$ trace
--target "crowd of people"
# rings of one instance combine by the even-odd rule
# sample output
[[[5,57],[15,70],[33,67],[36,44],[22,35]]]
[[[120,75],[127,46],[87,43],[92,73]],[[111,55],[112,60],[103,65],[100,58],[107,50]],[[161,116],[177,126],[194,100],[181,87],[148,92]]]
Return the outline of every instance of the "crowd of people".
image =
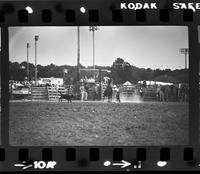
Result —
[[[170,101],[179,102],[187,102],[189,97],[189,88],[188,84],[181,84],[177,85],[162,85],[158,86],[158,85],[153,86],[155,92],[151,95],[156,95],[158,101],[166,102]],[[85,83],[81,83],[79,88],[80,98],[81,101],[92,100],[98,100],[107,95],[103,89],[102,90],[103,83],[100,91],[100,85],[98,84],[88,85],[88,84],[84,82]],[[10,88],[14,89],[18,86],[26,86],[30,87],[35,85],[35,81],[16,81],[10,80]],[[115,99],[116,100],[120,102],[120,96],[121,94],[120,87],[114,88],[114,85],[110,83],[104,83],[104,86],[105,84],[107,89],[109,85],[112,89],[114,91],[115,97],[114,95]],[[144,98],[146,94],[147,96],[147,92],[149,88],[153,88],[145,85],[139,87],[137,87],[138,92],[141,98]],[[66,88],[66,91],[73,93],[74,91],[74,87],[70,86],[70,89]],[[43,85],[47,87],[49,86],[56,87],[56,85],[49,84]]]
[[[20,81],[10,80],[9,83],[9,88],[13,87],[11,88],[14,89],[18,87],[19,86],[31,86],[35,83],[31,81]]]
[[[157,91],[158,91],[158,95],[159,101],[171,101],[186,102],[188,101],[189,89],[188,85],[186,84],[182,84],[178,87],[177,87],[173,85],[169,86],[170,85],[164,86],[159,87]]]
[[[154,91],[156,90],[157,91],[153,94],[156,95],[158,101],[167,102],[171,101],[176,102],[187,102],[189,97],[189,88],[188,84],[180,84],[178,85],[167,85],[153,86],[154,90]],[[142,98],[143,96],[144,98],[145,93],[147,93],[148,89],[148,87],[141,87],[139,91]]]

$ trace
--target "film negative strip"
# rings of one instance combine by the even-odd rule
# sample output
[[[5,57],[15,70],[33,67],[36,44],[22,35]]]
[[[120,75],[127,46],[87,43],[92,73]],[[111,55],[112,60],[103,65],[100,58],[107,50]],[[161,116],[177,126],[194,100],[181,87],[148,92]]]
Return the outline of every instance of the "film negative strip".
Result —
[[[27,171],[135,171],[158,170],[200,170],[199,100],[200,78],[199,62],[200,42],[200,3],[193,0],[185,2],[178,0],[142,0],[138,1],[132,0],[77,0],[49,1],[0,1],[1,60],[1,131],[0,154],[0,171],[14,171],[18,172]]]

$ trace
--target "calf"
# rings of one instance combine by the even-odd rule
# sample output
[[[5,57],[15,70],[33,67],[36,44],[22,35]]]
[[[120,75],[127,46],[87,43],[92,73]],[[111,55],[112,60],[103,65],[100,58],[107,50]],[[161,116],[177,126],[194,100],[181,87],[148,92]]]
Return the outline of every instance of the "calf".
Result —
[[[59,102],[60,100],[62,103],[62,99],[66,99],[67,101],[71,103],[72,101],[73,95],[71,94],[61,94],[60,99],[59,97]]]

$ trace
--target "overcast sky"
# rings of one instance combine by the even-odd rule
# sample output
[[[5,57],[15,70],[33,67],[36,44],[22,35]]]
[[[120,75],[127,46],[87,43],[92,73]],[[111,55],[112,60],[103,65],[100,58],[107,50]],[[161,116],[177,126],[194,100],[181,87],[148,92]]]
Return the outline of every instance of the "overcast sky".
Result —
[[[105,26],[100,26],[98,31],[95,31],[95,64],[98,65],[111,66],[115,59],[118,57],[122,58],[126,61],[135,66],[142,68],[153,68],[151,69],[159,68],[163,69],[167,68],[174,69],[179,69],[184,68],[184,55],[179,53],[179,48],[188,48],[188,31],[187,27],[179,26],[117,26],[113,27]],[[38,49],[38,64],[47,65],[52,63],[58,65],[77,65],[77,27],[9,27],[9,54],[10,60],[19,62],[26,61],[26,45],[28,41],[30,45],[30,62],[34,64],[34,36],[39,34]],[[88,66],[92,65],[93,61],[92,32],[89,32],[89,27],[80,27],[80,63],[83,65]]]

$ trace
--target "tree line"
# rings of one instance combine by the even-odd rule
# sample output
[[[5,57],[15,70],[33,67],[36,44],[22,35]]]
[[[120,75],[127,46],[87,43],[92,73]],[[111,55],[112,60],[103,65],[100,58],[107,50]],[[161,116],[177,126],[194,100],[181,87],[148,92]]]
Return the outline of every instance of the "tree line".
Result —
[[[158,81],[174,83],[188,83],[188,77],[189,73],[188,69],[178,69],[174,70],[168,69],[160,70],[162,69],[156,69],[154,70],[150,68],[144,69],[146,68],[140,68],[133,65],[125,61],[121,58],[117,58],[111,66],[95,66],[96,69],[105,69],[111,71],[109,72],[101,71],[101,78],[107,76],[113,79],[113,84],[121,84],[129,80],[132,83],[136,83],[141,80]],[[47,78],[51,77],[62,78],[64,77],[66,82],[73,84],[75,84],[77,80],[77,66],[64,65],[58,66],[54,64],[50,64],[45,66],[37,65],[38,72],[37,74],[38,78]],[[23,62],[19,63],[9,61],[9,71],[10,71],[9,75],[11,80],[22,81],[27,77],[27,62]],[[79,75],[81,79],[82,78],[93,78],[93,71],[80,71]],[[33,64],[29,63],[29,79],[34,79],[35,68]],[[79,69],[92,69],[92,66],[86,67],[80,64]],[[96,74],[96,78],[100,80],[100,76],[97,70]],[[67,73],[63,72],[67,69]]]

